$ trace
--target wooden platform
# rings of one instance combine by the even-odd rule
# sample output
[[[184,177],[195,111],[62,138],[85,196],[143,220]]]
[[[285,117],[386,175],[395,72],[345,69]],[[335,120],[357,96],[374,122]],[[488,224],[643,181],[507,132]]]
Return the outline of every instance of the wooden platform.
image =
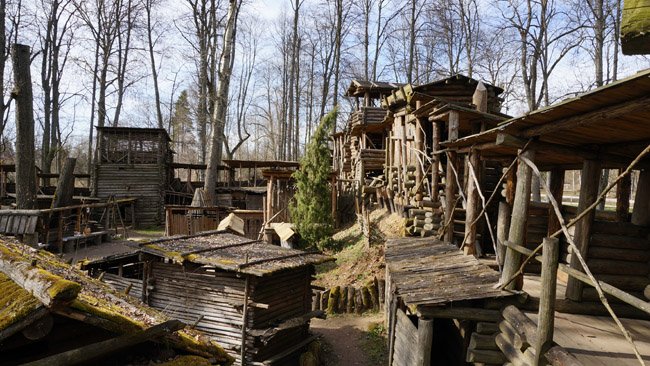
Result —
[[[639,365],[631,346],[625,339],[611,317],[567,313],[563,311],[580,312],[581,304],[571,302],[565,298],[566,285],[559,280],[556,292],[557,308],[563,312],[556,311],[554,341],[578,358],[585,365]],[[621,308],[621,304],[611,304],[615,311],[621,318],[622,322],[631,334],[645,362],[650,364],[650,321],[646,320],[623,318],[625,312]],[[539,276],[525,275],[524,290],[534,299],[539,298],[539,288],[540,280]],[[537,312],[526,312],[533,321],[537,322]]]
[[[510,293],[493,288],[499,280],[499,273],[481,263],[473,256],[464,255],[456,246],[447,244],[431,238],[401,238],[388,240],[386,244],[385,257],[392,287],[407,306],[419,308],[429,306],[441,306],[457,301],[491,298],[496,298],[510,295]]]
[[[556,311],[554,341],[564,348],[581,361],[585,365],[605,366],[614,365],[639,365],[631,346],[624,338],[619,329],[611,318],[595,316],[558,313]],[[650,321],[624,318],[620,320],[631,334],[640,353],[646,363],[650,364]],[[537,313],[527,313],[533,321],[537,322]]]

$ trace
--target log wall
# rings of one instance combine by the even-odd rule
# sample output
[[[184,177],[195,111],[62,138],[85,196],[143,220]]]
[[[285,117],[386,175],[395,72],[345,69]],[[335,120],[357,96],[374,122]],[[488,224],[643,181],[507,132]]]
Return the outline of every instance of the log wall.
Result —
[[[191,325],[213,337],[230,355],[236,359],[235,364],[241,365],[242,334],[245,334],[245,352],[246,363],[266,360],[292,347],[308,337],[308,319],[289,328],[273,331],[275,327],[287,320],[303,316],[311,311],[311,267],[305,267],[284,271],[264,277],[250,277],[248,286],[248,309],[244,311],[246,275],[239,276],[235,273],[212,269],[201,268],[191,269],[172,264],[152,262],[153,289],[149,294],[150,305],[186,323]],[[246,331],[241,331],[246,318]]]
[[[164,213],[164,191],[167,175],[162,165],[154,164],[128,165],[102,164],[96,166],[97,173],[96,188],[98,198],[106,199],[112,196],[116,198],[125,197],[137,197],[135,210],[136,218],[136,225],[140,227],[156,226],[163,223]]]

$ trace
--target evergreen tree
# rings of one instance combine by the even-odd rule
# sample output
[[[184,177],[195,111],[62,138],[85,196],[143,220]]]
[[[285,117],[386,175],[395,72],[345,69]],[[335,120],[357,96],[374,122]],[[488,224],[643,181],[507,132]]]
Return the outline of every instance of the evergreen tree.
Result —
[[[331,213],[331,189],[329,182],[331,171],[331,158],[328,141],[336,122],[338,112],[336,108],[324,117],[312,137],[300,162],[300,169],[293,174],[297,189],[294,197],[294,201],[290,207],[292,220],[296,227],[297,231],[308,244],[315,244],[321,247],[326,243],[325,239],[329,237],[333,230],[333,219]]]

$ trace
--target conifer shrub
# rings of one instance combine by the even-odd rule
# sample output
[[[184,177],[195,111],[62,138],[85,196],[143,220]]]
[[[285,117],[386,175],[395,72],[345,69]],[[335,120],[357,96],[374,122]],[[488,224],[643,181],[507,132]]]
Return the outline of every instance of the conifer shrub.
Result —
[[[331,155],[328,145],[329,137],[335,125],[338,113],[336,109],[323,117],[306,148],[305,154],[300,160],[300,169],[293,174],[296,184],[296,192],[290,210],[292,220],[303,241],[303,246],[316,245],[321,249],[328,248],[333,230],[333,220],[331,212],[331,188],[329,183],[331,171]]]

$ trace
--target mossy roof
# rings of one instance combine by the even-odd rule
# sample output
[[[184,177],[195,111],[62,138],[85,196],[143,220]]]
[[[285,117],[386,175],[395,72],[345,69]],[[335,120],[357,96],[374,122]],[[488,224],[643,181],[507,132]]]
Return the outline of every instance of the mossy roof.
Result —
[[[319,253],[286,248],[253,240],[229,233],[217,232],[209,235],[201,234],[176,238],[172,237],[141,244],[142,250],[147,253],[167,258],[179,263],[188,262],[210,266],[228,271],[234,271],[259,276],[266,276],[280,271],[308,266],[334,260],[334,259]]]
[[[28,292],[3,273],[0,271],[0,331],[7,329],[10,326],[22,320],[37,310],[42,307],[42,303]]]
[[[9,255],[13,264],[28,263],[50,278],[61,279],[63,283],[75,283],[81,288],[78,294],[63,306],[59,303],[51,311],[59,314],[90,323],[119,334],[123,334],[143,330],[169,320],[168,316],[123,293],[117,291],[107,284],[93,278],[76,268],[60,261],[54,254],[41,250],[37,250],[6,237],[0,237],[0,260]],[[0,324],[0,330],[7,327],[44,304],[14,281],[5,273],[0,272]],[[231,361],[231,359],[220,346],[200,332],[188,328],[168,335],[163,339],[172,346],[200,355],[213,358],[223,362]],[[10,292],[15,294],[15,298],[10,298]]]

